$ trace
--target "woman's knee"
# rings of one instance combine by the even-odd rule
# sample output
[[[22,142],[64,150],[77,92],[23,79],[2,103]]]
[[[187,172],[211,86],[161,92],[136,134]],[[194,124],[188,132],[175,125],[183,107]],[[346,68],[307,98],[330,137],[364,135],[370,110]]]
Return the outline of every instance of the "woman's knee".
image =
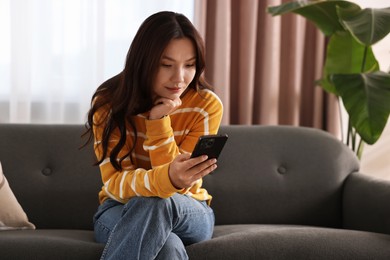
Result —
[[[135,197],[125,204],[123,210],[123,214],[124,214],[129,211],[130,212],[135,212],[133,211],[141,212],[143,211],[148,212],[165,211],[163,212],[170,211],[172,208],[172,204],[170,199],[164,199],[156,197]]]

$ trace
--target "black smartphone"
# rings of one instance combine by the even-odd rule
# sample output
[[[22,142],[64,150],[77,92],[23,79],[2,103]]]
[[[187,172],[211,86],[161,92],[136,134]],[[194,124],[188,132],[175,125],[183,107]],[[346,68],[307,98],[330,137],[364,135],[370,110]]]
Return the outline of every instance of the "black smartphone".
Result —
[[[209,159],[214,158],[218,158],[228,138],[228,137],[227,133],[223,135],[208,135],[200,136],[196,145],[191,155],[191,159],[202,155],[207,155]]]

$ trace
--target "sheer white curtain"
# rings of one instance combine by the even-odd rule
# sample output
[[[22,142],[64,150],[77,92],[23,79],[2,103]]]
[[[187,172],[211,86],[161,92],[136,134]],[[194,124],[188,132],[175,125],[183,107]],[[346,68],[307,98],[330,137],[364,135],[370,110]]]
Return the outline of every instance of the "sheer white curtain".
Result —
[[[192,20],[194,15],[194,0],[57,0],[0,0],[0,123],[84,123],[92,94],[100,83],[122,70],[128,48],[138,28],[144,19],[153,13],[163,10],[168,10],[182,13]]]

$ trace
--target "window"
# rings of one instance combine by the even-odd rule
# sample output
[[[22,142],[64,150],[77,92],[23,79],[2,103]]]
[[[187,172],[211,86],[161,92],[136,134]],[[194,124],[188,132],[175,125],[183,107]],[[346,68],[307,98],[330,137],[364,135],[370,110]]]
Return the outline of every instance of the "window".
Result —
[[[0,34],[2,35],[0,43],[0,122],[27,123],[84,123],[91,97],[94,91],[103,81],[120,72],[123,68],[127,51],[136,32],[143,20],[153,13],[164,10],[176,11],[184,14],[193,21],[194,11],[194,0],[118,0],[114,1],[102,0],[0,0]]]

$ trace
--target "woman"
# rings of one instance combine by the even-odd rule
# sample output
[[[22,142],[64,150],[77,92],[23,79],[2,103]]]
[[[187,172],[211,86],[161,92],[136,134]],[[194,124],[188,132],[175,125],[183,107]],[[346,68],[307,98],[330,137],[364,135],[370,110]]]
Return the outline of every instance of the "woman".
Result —
[[[214,224],[214,214],[209,205],[211,197],[202,186],[202,178],[217,168],[215,160],[202,156],[190,159],[190,154],[200,136],[217,133],[222,115],[222,104],[203,78],[204,62],[204,46],[201,38],[191,22],[183,15],[171,12],[159,12],[146,19],[139,29],[131,45],[127,56],[124,71],[103,83],[94,94],[92,105],[88,115],[87,134],[96,141],[94,147],[101,173],[103,187],[99,194],[100,205],[94,219],[94,224],[96,240],[101,243],[107,243],[101,259],[188,259],[184,246],[211,238]]]

